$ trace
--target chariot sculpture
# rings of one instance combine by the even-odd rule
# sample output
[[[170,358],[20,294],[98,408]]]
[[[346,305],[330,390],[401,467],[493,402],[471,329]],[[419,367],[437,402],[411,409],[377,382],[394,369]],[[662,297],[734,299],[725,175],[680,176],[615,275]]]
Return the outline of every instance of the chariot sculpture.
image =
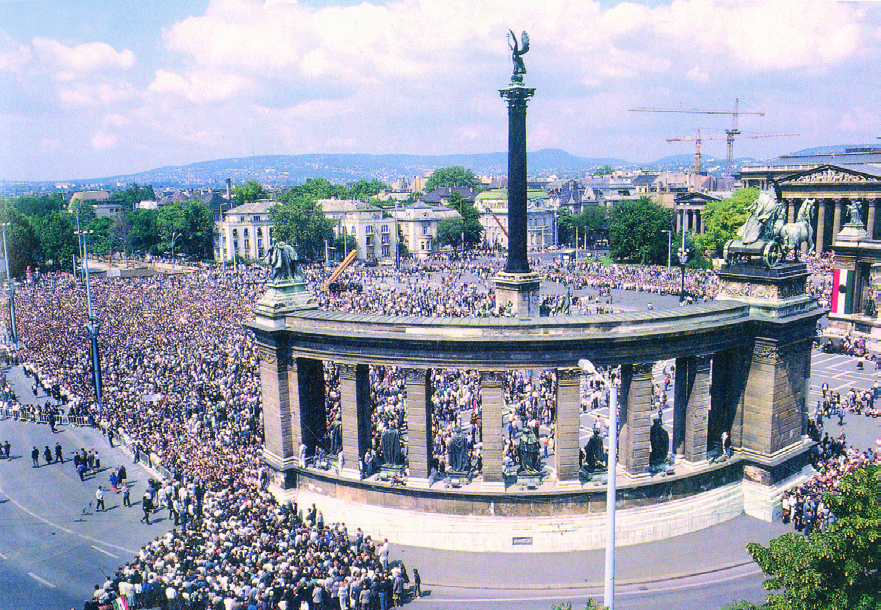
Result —
[[[726,263],[742,263],[758,259],[769,269],[780,265],[788,256],[790,252],[794,252],[797,261],[802,243],[807,243],[807,253],[813,252],[815,245],[813,239],[813,220],[816,200],[807,198],[801,205],[795,222],[786,223],[786,209],[771,191],[764,191],[746,208],[750,215],[738,231],[739,239],[728,241],[724,247],[723,255]]]

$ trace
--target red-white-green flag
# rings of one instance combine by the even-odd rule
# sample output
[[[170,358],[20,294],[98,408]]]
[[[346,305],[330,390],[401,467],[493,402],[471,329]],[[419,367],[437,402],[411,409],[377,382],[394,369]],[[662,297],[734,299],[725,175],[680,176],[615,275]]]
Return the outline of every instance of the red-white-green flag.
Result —
[[[855,272],[850,270],[842,269],[835,269],[833,273],[833,288],[831,309],[832,313],[847,315],[853,313],[853,299]]]
[[[111,607],[112,605],[113,610],[129,610],[129,608],[126,597],[121,596],[111,602]]]

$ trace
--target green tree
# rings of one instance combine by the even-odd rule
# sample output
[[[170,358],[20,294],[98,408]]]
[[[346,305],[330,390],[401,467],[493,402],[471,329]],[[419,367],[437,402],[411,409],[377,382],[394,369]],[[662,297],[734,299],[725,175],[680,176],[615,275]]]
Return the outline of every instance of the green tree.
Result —
[[[388,188],[387,184],[378,180],[369,180],[361,179],[349,188],[347,198],[367,200],[375,196],[382,191]]]
[[[267,194],[262,184],[255,180],[249,180],[247,183],[240,187],[233,188],[233,195],[239,205],[240,205],[246,202],[253,202],[267,198]]]
[[[425,183],[425,191],[430,192],[437,188],[446,187],[468,187],[476,189],[479,182],[472,170],[459,166],[440,168],[434,171]]]
[[[141,201],[154,200],[157,198],[151,185],[141,186],[138,183],[134,182],[123,190],[117,193],[115,197],[126,211],[130,211],[136,208]]]
[[[57,268],[72,270],[73,266],[73,255],[79,255],[79,250],[74,232],[76,228],[75,218],[69,212],[57,211],[42,217],[34,217],[34,227],[40,243],[40,253],[47,264],[51,260]]]
[[[36,257],[39,247],[39,240],[29,218],[17,208],[7,205],[2,210],[0,214],[0,221],[10,224],[6,228],[6,247],[9,257],[10,273],[12,277],[17,277],[23,274],[28,266],[35,266],[37,262]],[[1,270],[5,275],[5,269]]]
[[[324,178],[309,178],[302,185],[298,185],[293,187],[287,191],[282,192],[277,199],[280,201],[290,201],[303,197],[307,197],[314,200],[336,198],[349,198],[349,190],[345,185],[335,184]]]
[[[707,203],[701,214],[702,223],[704,227],[704,233],[698,236],[696,243],[697,248],[702,252],[710,252],[717,256],[722,256],[722,251],[726,242],[737,237],[737,230],[745,221],[747,217],[746,207],[759,196],[759,190],[754,188],[736,190],[731,197]]]
[[[585,238],[589,244],[593,245],[599,238],[607,233],[609,228],[607,208],[596,206],[589,206],[584,208],[583,212],[572,219],[573,225],[578,227],[579,231],[579,239]]]
[[[455,249],[461,247],[461,242],[463,223],[460,218],[447,218],[440,221],[437,228],[437,239],[439,244],[443,246],[450,246]]]
[[[98,257],[106,257],[111,251],[111,242],[109,233],[109,229],[112,222],[112,218],[108,216],[104,216],[91,221],[84,229],[93,232],[89,237],[89,254]]]
[[[769,594],[764,608],[772,610],[876,610],[881,607],[881,577],[878,572],[881,565],[881,520],[878,503],[881,492],[881,468],[875,464],[855,470],[841,479],[838,493],[825,493],[822,500],[835,516],[835,521],[823,532],[814,532],[810,538],[792,532],[771,541],[767,548],[754,542],[747,545],[748,552],[769,578],[762,584],[768,591],[783,591]]]
[[[602,167],[596,169],[593,173],[594,176],[600,176],[611,175],[615,170],[609,165],[607,164]]]
[[[131,230],[129,237],[132,249],[135,252],[150,253],[154,254],[158,253],[157,246],[159,242],[158,223],[157,224],[159,211],[155,209],[135,209],[130,212],[128,216],[131,223]]]
[[[111,244],[111,248],[116,249],[122,252],[124,256],[127,256],[132,240],[132,227],[133,227],[129,213],[123,213],[115,216],[112,221],[109,230],[109,236]]]
[[[667,256],[667,236],[661,231],[669,229],[671,222],[670,210],[664,208],[644,196],[635,201],[623,201],[612,208],[609,236],[611,255],[615,260],[641,264],[666,264]]]
[[[172,252],[172,237],[178,235],[174,242],[174,254],[186,254],[199,258],[208,258],[212,257],[213,231],[213,214],[201,201],[172,202],[164,207],[159,211],[157,218],[157,227],[160,240],[157,247],[160,252]]]
[[[451,193],[448,207],[455,210],[461,214],[464,225],[465,241],[466,248],[471,249],[482,243],[483,226],[480,221],[480,214],[476,207],[472,204],[464,201],[460,193],[455,191]],[[460,229],[460,237],[457,243],[461,242],[461,226]]]
[[[26,217],[42,217],[47,215],[52,212],[60,212],[65,208],[65,204],[60,195],[45,195],[40,197],[28,196],[20,196],[13,199],[9,202],[10,206],[15,208]]]
[[[556,219],[557,225],[558,239],[561,244],[570,243],[572,238],[574,237],[574,218],[569,207],[565,205],[562,205],[558,210]]]
[[[333,238],[333,222],[325,217],[321,208],[314,198],[304,195],[293,195],[288,193],[285,197],[270,208],[270,217],[274,225],[273,241],[283,241],[293,245],[301,258],[308,260],[315,260],[323,258],[324,254],[325,243]]]

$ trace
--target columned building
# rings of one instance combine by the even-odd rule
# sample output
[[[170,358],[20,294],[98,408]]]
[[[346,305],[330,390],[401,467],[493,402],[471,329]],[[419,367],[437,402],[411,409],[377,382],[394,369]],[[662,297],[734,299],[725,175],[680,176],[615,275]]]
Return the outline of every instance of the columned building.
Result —
[[[377,206],[364,201],[356,200],[323,199],[318,202],[326,217],[335,223],[335,236],[347,240],[347,252],[354,246],[358,251],[358,260],[376,259],[389,259],[397,256],[398,240],[398,222],[390,213]]]
[[[445,206],[432,206],[422,202],[418,201],[407,207],[392,211],[391,214],[397,219],[402,238],[410,254],[419,259],[424,259],[438,252],[440,248],[437,240],[438,232],[438,226],[442,220],[462,218],[458,212]]]
[[[540,250],[557,243],[556,222],[556,207],[553,207],[547,194],[539,189],[528,189],[527,194],[527,249],[532,250]],[[507,189],[497,189],[477,194],[475,205],[481,214],[480,221],[484,231],[484,241],[491,247],[508,249],[508,220]]]
[[[223,213],[223,220],[219,226],[220,239],[215,244],[215,260],[230,260],[235,257],[247,260],[257,260],[265,256],[273,242],[272,234],[273,228],[269,212],[270,208],[274,201],[268,200],[262,200],[255,202],[248,202]]]
[[[847,206],[852,202],[860,202],[863,220],[870,240],[879,235],[878,224],[878,207],[881,200],[881,148],[849,148],[848,152],[825,155],[786,155],[765,164],[742,168],[741,177],[745,187],[754,187],[765,190],[773,187],[774,181],[779,185],[780,193],[786,207],[788,222],[794,221],[799,208],[805,199],[815,199],[817,203],[814,223],[816,248],[818,253],[828,250],[841,229],[848,221]]]

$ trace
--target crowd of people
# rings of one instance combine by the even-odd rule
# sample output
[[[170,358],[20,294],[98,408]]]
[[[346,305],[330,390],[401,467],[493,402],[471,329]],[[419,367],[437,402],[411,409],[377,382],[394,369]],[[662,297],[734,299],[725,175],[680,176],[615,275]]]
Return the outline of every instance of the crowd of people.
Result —
[[[189,274],[92,281],[92,298],[102,324],[100,339],[104,386],[102,405],[95,404],[85,330],[86,289],[70,276],[52,273],[18,290],[18,328],[25,347],[4,358],[20,361],[34,381],[33,392],[42,389],[55,401],[30,407],[36,411],[78,417],[107,431],[109,441],[125,437],[138,454],[170,475],[144,498],[157,510],[167,508],[178,527],[152,542],[95,591],[94,602],[103,603],[119,594],[143,604],[163,598],[168,605],[191,608],[299,608],[302,602],[345,608],[366,608],[382,599],[402,601],[405,570],[382,559],[382,548],[360,532],[353,534],[340,524],[325,524],[316,512],[278,503],[266,490],[266,474],[261,465],[262,416],[256,339],[242,327],[264,287],[265,269],[254,267],[223,273],[216,267]],[[351,290],[318,293],[321,308],[392,315],[489,316],[495,299],[489,281],[501,265],[474,260],[390,269],[362,269],[349,275]],[[442,474],[449,463],[449,443],[456,435],[466,434],[469,462],[479,470],[482,414],[478,373],[465,370],[432,370],[433,466]],[[571,313],[607,311],[613,288],[673,295],[679,291],[679,275],[661,267],[606,266],[595,261],[566,265],[552,263],[541,271],[574,295]],[[517,460],[516,429],[535,429],[545,456],[554,451],[556,378],[546,370],[533,379],[513,372],[504,384],[509,431],[505,450],[508,461]],[[394,367],[371,367],[372,451],[381,455],[382,432],[392,428],[406,433],[406,385],[402,370]],[[325,393],[328,431],[340,418],[339,374],[333,363],[325,363]],[[689,271],[685,288],[697,299],[712,299],[719,287],[712,271]],[[23,408],[4,379],[0,379],[0,407]],[[327,279],[328,270],[315,267],[305,273],[313,290]],[[666,398],[667,386],[657,392],[659,402]],[[586,402],[596,390],[586,388]],[[852,409],[862,402],[847,400]]]

